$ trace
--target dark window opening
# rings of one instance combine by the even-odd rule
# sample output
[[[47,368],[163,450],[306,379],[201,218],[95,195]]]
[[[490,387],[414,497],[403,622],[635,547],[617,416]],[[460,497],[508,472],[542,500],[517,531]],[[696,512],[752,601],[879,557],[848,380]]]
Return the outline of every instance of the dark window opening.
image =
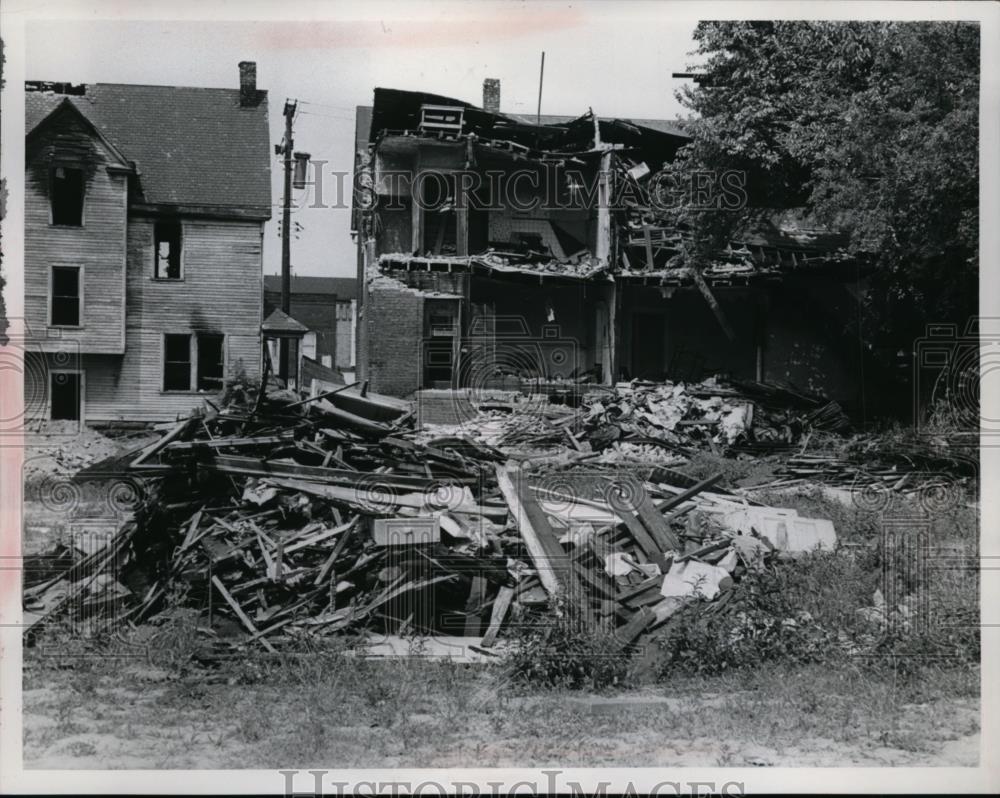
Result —
[[[167,334],[165,338],[164,355],[164,391],[186,391],[191,389],[191,358],[190,335],[184,334]]]
[[[428,255],[457,254],[457,220],[454,196],[454,185],[442,177],[442,180],[424,180],[422,186],[423,229],[422,252]]]
[[[220,391],[223,387],[224,365],[224,336],[220,334],[202,334],[197,337],[198,354],[197,359],[197,390],[212,391]]]
[[[52,267],[51,324],[55,326],[80,326],[80,267]]]
[[[181,279],[181,244],[182,240],[181,223],[174,221],[157,221],[154,226],[155,270],[155,277],[159,279]]]
[[[60,226],[82,226],[84,191],[85,182],[82,169],[63,167],[54,167],[51,172],[50,193],[52,224]]]
[[[77,373],[57,372],[50,375],[50,419],[55,420],[80,420],[81,412],[81,375]]]

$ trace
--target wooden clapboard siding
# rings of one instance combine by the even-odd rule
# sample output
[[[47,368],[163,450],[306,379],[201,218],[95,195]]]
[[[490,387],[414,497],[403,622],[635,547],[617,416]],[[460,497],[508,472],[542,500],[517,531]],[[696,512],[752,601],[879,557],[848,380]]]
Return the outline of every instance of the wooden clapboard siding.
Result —
[[[25,318],[36,348],[50,352],[74,349],[81,352],[120,353],[124,350],[124,303],[127,176],[119,171],[108,171],[121,165],[119,160],[74,112],[61,112],[27,142],[25,182]],[[52,165],[70,166],[83,169],[86,182],[82,227],[59,227],[50,225],[49,170]],[[48,328],[49,278],[51,266],[83,266],[81,328]]]
[[[126,306],[126,348],[123,358],[99,364],[100,374],[91,378],[88,371],[87,394],[87,420],[169,420],[202,404],[203,393],[162,392],[163,338],[166,333],[220,333],[226,335],[225,352],[227,371],[232,373],[241,367],[250,376],[259,375],[261,362],[260,339],[262,275],[261,223],[183,218],[182,281],[153,280],[153,219],[133,216],[128,227],[128,268]]]

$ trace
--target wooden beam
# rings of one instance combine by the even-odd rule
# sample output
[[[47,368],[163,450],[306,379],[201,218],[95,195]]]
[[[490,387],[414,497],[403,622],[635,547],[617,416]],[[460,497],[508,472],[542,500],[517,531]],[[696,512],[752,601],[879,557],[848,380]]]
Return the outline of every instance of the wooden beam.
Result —
[[[494,600],[491,615],[490,623],[486,633],[482,639],[481,644],[483,648],[489,648],[493,646],[501,626],[507,614],[509,607],[514,596],[514,589],[506,586],[502,586]]]
[[[664,557],[657,545],[636,517],[629,511],[623,510],[619,514],[636,544],[649,560],[663,567]]]
[[[655,614],[649,609],[644,607],[636,612],[624,626],[618,628],[614,633],[614,637],[618,646],[623,649],[632,643],[646,628],[652,624],[655,619]]]
[[[556,574],[556,564],[552,563],[548,552],[532,523],[517,491],[514,480],[520,478],[520,473],[515,469],[508,469],[497,463],[495,470],[499,487],[505,499],[527,549],[534,563],[543,588],[554,598],[564,592]]]
[[[640,520],[656,541],[661,552],[671,550],[680,551],[680,541],[662,515],[654,506],[648,495],[643,494],[637,506],[637,513]]]
[[[255,637],[259,637],[259,632],[249,617],[245,614],[240,606],[230,594],[217,576],[212,575],[211,580],[222,596],[242,623]],[[277,653],[273,646],[264,638],[259,638],[263,646],[271,653]]]
[[[649,225],[643,224],[643,233],[646,261],[646,266],[647,270],[652,271],[655,269],[655,265]]]
[[[718,302],[697,266],[692,266],[691,271],[692,279],[706,300],[724,331],[730,341],[734,341],[736,337],[734,332],[730,326],[726,317]]]
[[[720,481],[723,475],[721,472],[700,482],[694,486],[666,501],[659,509],[660,513],[666,512],[676,507]]]

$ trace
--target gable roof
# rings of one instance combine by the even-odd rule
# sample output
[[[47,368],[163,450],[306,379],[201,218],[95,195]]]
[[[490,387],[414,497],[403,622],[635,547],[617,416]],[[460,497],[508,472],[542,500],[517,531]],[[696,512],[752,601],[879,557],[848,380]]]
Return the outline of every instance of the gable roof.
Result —
[[[33,134],[43,129],[44,125],[58,116],[65,113],[71,114],[80,120],[83,124],[105,147],[121,168],[132,171],[133,166],[130,162],[114,143],[110,141],[78,107],[67,99],[63,97],[62,101],[52,106],[32,129],[28,132],[27,139],[31,138]]]
[[[28,135],[45,122],[56,108],[68,102],[127,159],[135,164],[138,175],[138,204],[190,207],[222,212],[237,211],[248,218],[265,219],[271,216],[270,155],[266,92],[258,92],[259,101],[256,106],[242,107],[238,89],[221,89],[100,83],[86,85],[77,95],[33,90],[30,83],[25,94],[26,128]]]
[[[261,329],[264,333],[303,335],[310,329],[279,309],[274,309],[261,325]]]
[[[357,298],[357,278],[312,277],[314,276],[291,276],[291,291],[292,295],[301,294],[318,294],[335,295],[338,301],[348,301]],[[281,289],[281,275],[264,275],[264,291],[280,293]]]

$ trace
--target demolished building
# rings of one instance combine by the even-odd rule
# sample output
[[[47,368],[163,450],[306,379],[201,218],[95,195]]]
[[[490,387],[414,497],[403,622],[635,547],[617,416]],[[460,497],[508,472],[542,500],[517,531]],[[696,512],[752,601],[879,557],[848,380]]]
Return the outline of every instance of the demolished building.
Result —
[[[738,379],[785,382],[832,397],[850,410],[859,390],[861,353],[855,333],[864,269],[845,249],[846,238],[814,225],[794,208],[760,215],[764,222],[735,239],[706,266],[696,271],[679,258],[682,234],[654,200],[665,169],[689,139],[679,122],[605,119],[589,112],[579,117],[524,118],[499,112],[495,94],[485,98],[488,111],[454,99],[423,93],[376,88],[373,107],[357,109],[357,165],[351,227],[358,242],[358,376],[376,391],[405,397],[426,389],[534,387],[584,381],[607,385],[626,379],[696,381],[720,372]],[[740,185],[721,182],[720,202],[741,202]]]

